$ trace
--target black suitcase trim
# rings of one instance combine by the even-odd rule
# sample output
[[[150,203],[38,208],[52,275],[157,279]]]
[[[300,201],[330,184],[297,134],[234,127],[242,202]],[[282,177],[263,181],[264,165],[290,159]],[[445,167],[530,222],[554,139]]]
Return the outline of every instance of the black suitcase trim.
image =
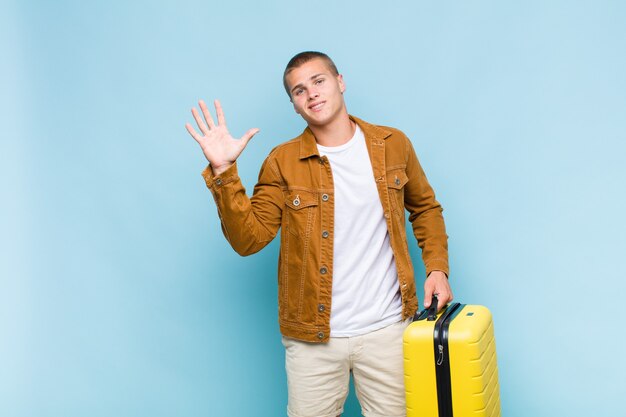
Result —
[[[433,336],[437,390],[439,417],[453,417],[451,379],[448,340],[448,332],[451,321],[458,315],[465,305],[459,303],[455,303],[448,307],[435,323]]]

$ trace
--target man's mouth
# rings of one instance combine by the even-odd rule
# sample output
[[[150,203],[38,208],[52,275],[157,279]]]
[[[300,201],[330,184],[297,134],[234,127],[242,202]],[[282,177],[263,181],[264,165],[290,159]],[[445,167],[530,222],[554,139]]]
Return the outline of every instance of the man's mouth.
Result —
[[[315,112],[319,111],[324,106],[325,102],[326,101],[321,101],[323,102],[316,103],[310,106],[309,105],[309,109]]]

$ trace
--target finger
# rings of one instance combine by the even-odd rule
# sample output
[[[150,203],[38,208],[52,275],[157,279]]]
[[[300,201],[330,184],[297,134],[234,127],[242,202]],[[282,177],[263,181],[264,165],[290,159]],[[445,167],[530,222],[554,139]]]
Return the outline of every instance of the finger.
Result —
[[[425,288],[424,299],[424,307],[426,308],[430,308],[432,301],[433,290]]]
[[[192,108],[192,114],[200,130],[204,135],[208,135],[209,130],[200,116],[198,112],[195,108]]]
[[[208,125],[208,129],[213,129],[215,126],[214,122],[205,102],[203,100],[199,100],[199,105]]]
[[[255,128],[248,130],[241,138],[242,143],[243,141],[243,147],[247,146],[248,143],[253,136],[257,134],[260,130],[261,129]]]
[[[450,300],[447,294],[443,293],[441,294],[437,294],[438,300],[438,305],[437,309],[439,313],[443,308],[447,306]]]
[[[221,104],[217,98],[214,102],[215,107],[218,120],[218,124],[225,127],[226,126],[226,122],[222,107],[221,108]]]
[[[435,293],[435,286],[433,283],[432,278],[431,280],[428,276],[424,284],[424,306],[425,308],[429,308],[431,306],[433,293]]]
[[[199,143],[200,143],[200,139],[201,137],[194,129],[191,124],[187,123],[185,126],[190,135]]]
[[[452,292],[446,289],[443,289],[438,292],[437,291],[434,293],[438,294],[439,303],[438,310],[441,310],[453,300]]]

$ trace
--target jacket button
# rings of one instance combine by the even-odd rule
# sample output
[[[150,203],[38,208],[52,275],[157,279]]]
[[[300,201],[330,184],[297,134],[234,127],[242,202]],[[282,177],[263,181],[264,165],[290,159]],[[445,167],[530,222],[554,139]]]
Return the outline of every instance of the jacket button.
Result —
[[[320,268],[320,272],[321,274],[325,274],[327,273],[327,269],[325,266]]]
[[[322,196],[322,200],[324,201],[328,201],[329,197],[328,194],[323,194]]]
[[[320,312],[324,312],[325,310],[325,306],[323,304],[319,304],[318,307],[318,311]]]
[[[400,185],[400,181],[396,176],[395,183],[396,185]]]
[[[329,232],[325,230],[322,233],[322,237],[325,238],[327,238],[329,236]]]
[[[322,332],[318,332],[317,336],[320,340],[324,338],[324,333]]]
[[[222,185],[222,180],[223,179],[219,178],[214,182],[218,185]]]
[[[390,216],[388,212],[385,212],[384,215],[384,217],[388,219]]]
[[[293,201],[293,205],[296,206],[296,207],[300,205],[300,201],[299,197],[296,197]]]

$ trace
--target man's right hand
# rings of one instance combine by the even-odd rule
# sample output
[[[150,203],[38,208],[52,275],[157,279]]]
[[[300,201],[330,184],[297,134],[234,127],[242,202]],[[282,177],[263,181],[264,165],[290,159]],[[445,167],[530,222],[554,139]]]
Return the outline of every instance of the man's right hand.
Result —
[[[228,131],[224,115],[219,100],[214,101],[218,123],[216,126],[204,101],[200,100],[199,105],[205,120],[201,117],[196,108],[192,108],[192,114],[196,122],[201,133],[200,135],[188,122],[185,126],[190,135],[196,140],[201,147],[205,156],[210,164],[214,175],[217,176],[233,165],[249,141],[255,134],[259,132],[258,128],[249,129],[239,140],[233,138]]]

